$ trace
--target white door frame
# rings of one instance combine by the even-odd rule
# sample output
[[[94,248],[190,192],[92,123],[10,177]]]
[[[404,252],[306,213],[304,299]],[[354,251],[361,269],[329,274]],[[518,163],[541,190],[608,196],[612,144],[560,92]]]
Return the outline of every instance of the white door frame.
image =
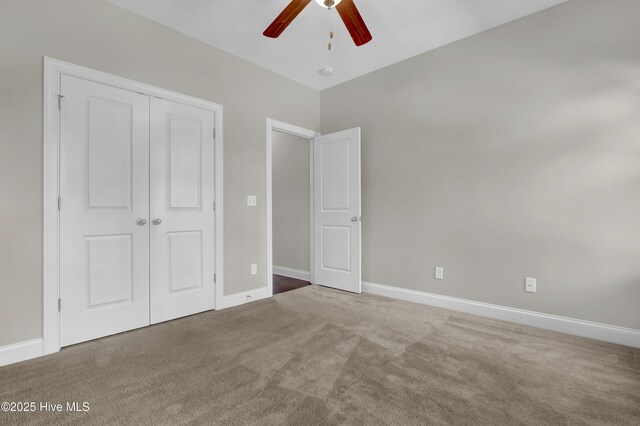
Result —
[[[215,113],[215,197],[216,203],[215,236],[215,254],[216,276],[214,301],[216,309],[220,308],[224,292],[223,253],[223,106],[218,104],[84,67],[50,58],[44,56],[43,133],[43,195],[43,339],[44,355],[60,351],[60,342],[59,335],[60,325],[58,308],[59,290],[59,215],[58,207],[59,187],[59,154],[60,142],[59,137],[60,115],[59,102],[65,102],[59,96],[61,75],[66,75],[102,84],[207,110]]]
[[[266,275],[268,294],[273,296],[273,208],[272,204],[273,182],[272,163],[273,135],[273,131],[279,132],[301,137],[309,140],[312,148],[313,138],[321,135],[318,132],[283,122],[267,118],[266,127],[266,171],[267,175],[266,184],[267,221],[266,256],[267,271]],[[314,266],[314,245],[313,218],[314,214],[313,193],[313,149],[310,149],[310,235],[310,282],[314,284],[314,278],[313,274]]]

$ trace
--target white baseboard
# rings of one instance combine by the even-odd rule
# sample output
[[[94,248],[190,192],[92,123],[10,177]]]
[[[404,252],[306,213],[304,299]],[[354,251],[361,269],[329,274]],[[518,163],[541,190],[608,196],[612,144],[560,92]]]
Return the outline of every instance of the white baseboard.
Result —
[[[43,339],[35,339],[1,347],[0,348],[0,367],[3,366],[38,357],[43,356]]]
[[[220,303],[216,305],[216,310],[219,310],[233,307],[260,300],[271,297],[273,296],[267,287],[259,289],[252,290],[224,296],[220,302]]]
[[[273,265],[273,274],[279,275],[306,281],[310,281],[310,275],[309,271],[305,271],[296,269]]]
[[[363,282],[363,292],[458,311],[485,317],[502,320],[554,331],[633,347],[640,348],[640,330],[609,325],[547,314],[456,298],[367,282]]]

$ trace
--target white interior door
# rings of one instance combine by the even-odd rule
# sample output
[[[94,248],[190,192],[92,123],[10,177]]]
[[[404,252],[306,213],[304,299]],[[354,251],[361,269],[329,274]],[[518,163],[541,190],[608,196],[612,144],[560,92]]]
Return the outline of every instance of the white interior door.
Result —
[[[143,95],[62,75],[61,90],[64,100],[61,110],[60,137],[60,294],[62,304],[60,335],[61,346],[68,345],[144,326],[149,324],[149,258],[148,254],[149,232],[148,216],[149,204],[149,98]]]
[[[348,130],[314,138],[314,267],[315,283],[326,286],[357,293],[361,293],[361,218],[360,127]]]
[[[151,98],[151,155],[150,168],[151,190],[150,194],[151,300],[151,324],[207,310],[214,309],[215,235],[215,225],[214,196],[215,192],[214,169],[214,112],[159,99]]]

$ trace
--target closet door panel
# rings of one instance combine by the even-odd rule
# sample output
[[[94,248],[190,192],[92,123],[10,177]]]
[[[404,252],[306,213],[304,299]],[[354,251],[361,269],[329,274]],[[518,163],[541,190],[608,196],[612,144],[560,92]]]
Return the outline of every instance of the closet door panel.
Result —
[[[61,79],[61,92],[64,97],[61,108],[60,137],[60,295],[61,302],[60,325],[61,346],[65,346],[149,325],[149,224],[149,98],[143,95],[63,75]]]
[[[151,324],[212,309],[214,305],[215,240],[214,181],[214,116],[213,112],[152,97],[151,102],[150,208],[151,216],[150,242],[151,272]]]

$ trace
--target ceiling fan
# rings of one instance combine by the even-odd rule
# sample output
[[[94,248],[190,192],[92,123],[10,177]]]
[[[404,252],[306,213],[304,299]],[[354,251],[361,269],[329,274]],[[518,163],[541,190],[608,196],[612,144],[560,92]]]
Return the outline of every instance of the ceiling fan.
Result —
[[[314,0],[319,4],[329,9],[335,7],[356,45],[360,46],[365,44],[372,40],[372,36],[369,31],[353,0]],[[290,3],[264,32],[263,35],[272,38],[277,38],[297,16],[312,0],[292,0]]]

